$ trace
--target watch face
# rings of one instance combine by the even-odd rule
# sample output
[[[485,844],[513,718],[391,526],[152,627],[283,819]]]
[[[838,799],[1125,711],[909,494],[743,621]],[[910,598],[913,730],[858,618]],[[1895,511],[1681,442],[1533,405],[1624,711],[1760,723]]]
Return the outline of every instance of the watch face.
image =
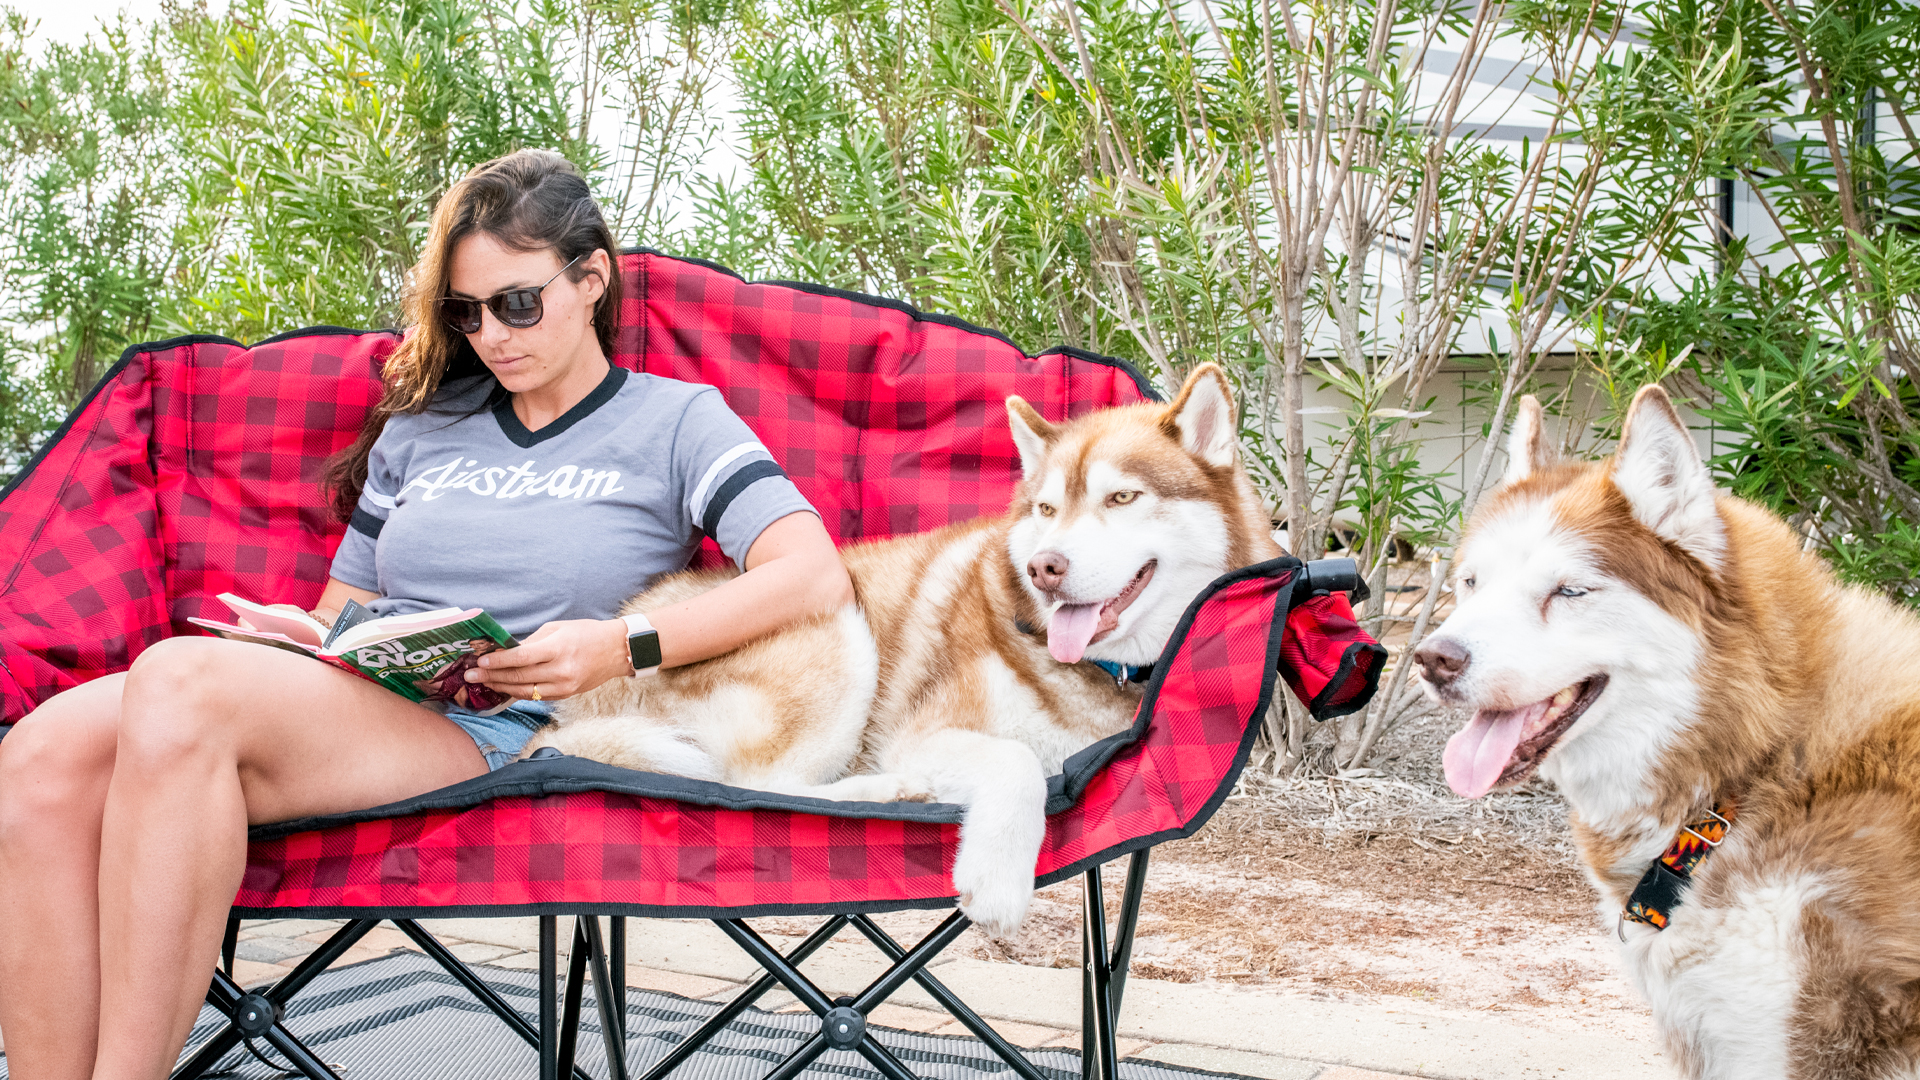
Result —
[[[663,660],[657,631],[650,629],[628,636],[631,665],[636,672],[658,666]]]

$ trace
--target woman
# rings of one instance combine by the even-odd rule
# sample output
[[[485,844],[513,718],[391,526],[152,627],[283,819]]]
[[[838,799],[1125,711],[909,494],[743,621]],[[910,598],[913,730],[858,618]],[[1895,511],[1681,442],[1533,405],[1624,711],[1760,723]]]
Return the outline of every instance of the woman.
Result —
[[[524,644],[485,656],[469,677],[523,701],[495,717],[429,709],[320,663],[259,645],[199,637],[159,641],[123,673],[78,686],[43,703],[0,744],[0,1025],[13,1080],[165,1077],[196,1018],[244,863],[248,825],[379,805],[468,779],[507,762],[545,718],[546,703],[635,672],[634,656],[672,667],[715,656],[791,621],[851,603],[852,586],[818,517],[713,389],[627,372],[608,363],[621,299],[611,236],[580,175],[556,154],[526,150],[475,169],[440,201],[408,303],[414,331],[386,365],[386,397],[334,470],[335,504],[352,517],[315,615],[329,622],[349,598],[383,614],[459,605],[485,606]],[[650,615],[650,628],[611,617],[619,604],[657,574],[684,566],[703,535],[712,535],[746,572],[718,589]]]

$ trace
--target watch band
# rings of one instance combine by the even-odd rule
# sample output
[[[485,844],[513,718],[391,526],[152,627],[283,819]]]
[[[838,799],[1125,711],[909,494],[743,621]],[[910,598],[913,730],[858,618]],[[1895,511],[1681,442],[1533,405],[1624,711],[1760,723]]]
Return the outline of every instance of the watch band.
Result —
[[[628,630],[627,638],[629,658],[635,676],[653,675],[661,665],[662,655],[658,633],[643,613],[621,616]]]

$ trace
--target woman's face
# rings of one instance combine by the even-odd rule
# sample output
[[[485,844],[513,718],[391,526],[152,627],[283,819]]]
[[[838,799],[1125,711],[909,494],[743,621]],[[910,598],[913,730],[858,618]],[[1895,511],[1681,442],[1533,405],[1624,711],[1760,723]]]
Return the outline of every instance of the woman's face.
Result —
[[[598,249],[575,265],[593,272],[574,282],[572,273],[555,276],[565,263],[553,250],[526,252],[512,250],[488,234],[475,234],[458,242],[450,259],[449,294],[483,300],[509,289],[545,287],[541,294],[543,314],[537,325],[519,329],[502,323],[492,310],[483,307],[479,332],[465,335],[478,355],[509,392],[518,394],[564,383],[569,376],[598,378],[604,374],[604,359],[592,322],[593,307],[604,291],[604,277],[610,270],[606,253]]]

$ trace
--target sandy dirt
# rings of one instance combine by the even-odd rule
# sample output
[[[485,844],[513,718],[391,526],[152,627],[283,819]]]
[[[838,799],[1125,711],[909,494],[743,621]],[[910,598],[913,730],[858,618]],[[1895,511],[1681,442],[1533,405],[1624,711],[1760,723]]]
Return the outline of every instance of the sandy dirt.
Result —
[[[1620,974],[1611,942],[1596,913],[1593,892],[1566,853],[1487,826],[1445,839],[1432,833],[1363,830],[1340,836],[1286,822],[1271,798],[1249,798],[1226,805],[1201,835],[1155,849],[1132,966],[1135,976],[1154,979],[1268,984],[1319,995],[1409,998],[1453,1008],[1542,1015],[1589,1025],[1645,1017],[1645,1008]],[[976,956],[1060,967],[1079,964],[1080,885],[1065,882],[1042,892],[1027,926],[1011,941],[965,943]],[[1105,876],[1109,902],[1116,905],[1122,878],[1117,866]]]
[[[1458,720],[1437,716],[1413,723],[1387,750],[1393,774],[1291,782],[1268,780],[1250,769],[1239,793],[1194,837],[1154,848],[1132,966],[1136,978],[1270,985],[1318,996],[1383,1003],[1401,999],[1591,1030],[1646,1030],[1648,1011],[1620,972],[1611,935],[1568,841],[1564,805],[1542,782],[1470,803],[1450,795],[1439,774],[1437,751]],[[1080,963],[1081,884],[1072,880],[1043,890],[1019,935],[998,941],[971,932],[954,946],[964,956],[1070,969]],[[903,936],[932,927],[945,912],[888,915],[884,921]],[[1107,866],[1104,879],[1110,909],[1117,910],[1125,871],[1124,860]],[[768,925],[774,932],[805,932],[798,921],[791,927]]]

